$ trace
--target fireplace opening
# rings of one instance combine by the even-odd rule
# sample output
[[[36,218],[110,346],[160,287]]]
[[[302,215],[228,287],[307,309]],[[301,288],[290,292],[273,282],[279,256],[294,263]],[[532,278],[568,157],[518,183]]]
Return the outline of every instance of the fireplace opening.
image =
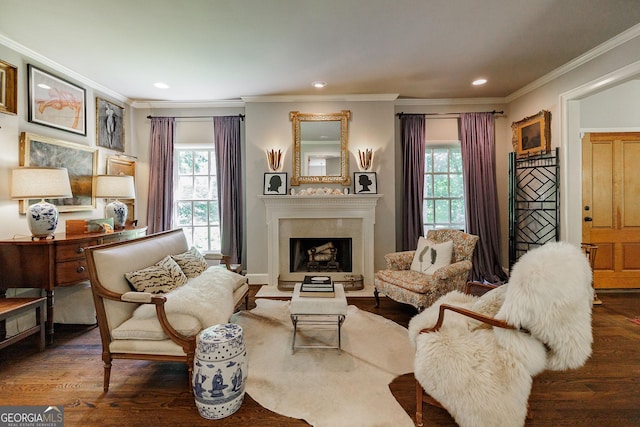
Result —
[[[333,271],[340,272],[352,272],[352,238],[290,238],[290,263],[289,261],[290,272],[305,272],[322,271],[329,272]]]

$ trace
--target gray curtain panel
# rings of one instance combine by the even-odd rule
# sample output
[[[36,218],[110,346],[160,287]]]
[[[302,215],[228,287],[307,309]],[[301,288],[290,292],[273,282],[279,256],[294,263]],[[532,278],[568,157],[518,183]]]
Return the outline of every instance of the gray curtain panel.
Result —
[[[214,140],[216,155],[216,163],[218,178],[217,188],[220,212],[221,250],[223,254],[231,256],[231,263],[241,263],[243,250],[243,206],[240,133],[241,116],[222,116],[214,118]]]
[[[500,264],[500,235],[495,170],[494,113],[460,113],[460,122],[461,144],[465,195],[466,221],[467,232],[480,237],[473,257],[473,269],[471,275],[471,280],[484,281],[492,283],[502,282],[508,278]]]
[[[403,194],[402,211],[402,250],[416,250],[418,238],[424,235],[423,224],[423,204],[425,160],[425,114],[401,114],[400,119],[401,125]]]
[[[147,224],[149,234],[171,229],[173,201],[173,161],[175,126],[175,117],[155,117],[151,119],[150,142],[150,166],[148,199]]]

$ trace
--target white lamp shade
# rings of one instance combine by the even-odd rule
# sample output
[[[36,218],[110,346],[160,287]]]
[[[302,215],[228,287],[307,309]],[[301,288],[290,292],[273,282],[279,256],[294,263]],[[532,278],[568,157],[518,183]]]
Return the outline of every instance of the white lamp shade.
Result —
[[[121,175],[100,175],[96,177],[96,187],[95,194],[97,198],[118,199],[131,199],[135,198],[135,189],[133,176]]]
[[[27,167],[21,167],[12,171],[12,178],[11,195],[12,199],[59,198],[68,198],[73,197],[70,184],[69,176],[66,168],[49,168]]]

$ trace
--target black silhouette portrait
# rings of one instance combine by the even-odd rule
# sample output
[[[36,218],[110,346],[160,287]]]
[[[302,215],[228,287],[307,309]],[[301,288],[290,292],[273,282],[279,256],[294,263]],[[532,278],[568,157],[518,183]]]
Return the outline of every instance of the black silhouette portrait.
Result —
[[[286,175],[282,174],[265,174],[265,181],[264,194],[284,194],[286,190]]]
[[[280,192],[279,191],[279,190],[282,185],[282,181],[280,177],[281,176],[275,175],[274,176],[270,178],[268,191]]]
[[[370,178],[367,175],[363,174],[360,176],[358,181],[361,187],[362,188],[358,191],[361,192],[367,192],[371,191],[369,187],[373,183]]]

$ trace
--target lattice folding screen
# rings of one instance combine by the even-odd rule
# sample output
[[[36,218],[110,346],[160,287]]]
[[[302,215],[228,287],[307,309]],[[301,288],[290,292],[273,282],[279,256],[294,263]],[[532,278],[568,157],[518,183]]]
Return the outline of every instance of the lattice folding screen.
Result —
[[[516,153],[509,153],[509,263],[510,267],[527,251],[550,241],[557,241],[559,237],[559,165],[558,148],[547,154],[520,159],[516,157]]]

